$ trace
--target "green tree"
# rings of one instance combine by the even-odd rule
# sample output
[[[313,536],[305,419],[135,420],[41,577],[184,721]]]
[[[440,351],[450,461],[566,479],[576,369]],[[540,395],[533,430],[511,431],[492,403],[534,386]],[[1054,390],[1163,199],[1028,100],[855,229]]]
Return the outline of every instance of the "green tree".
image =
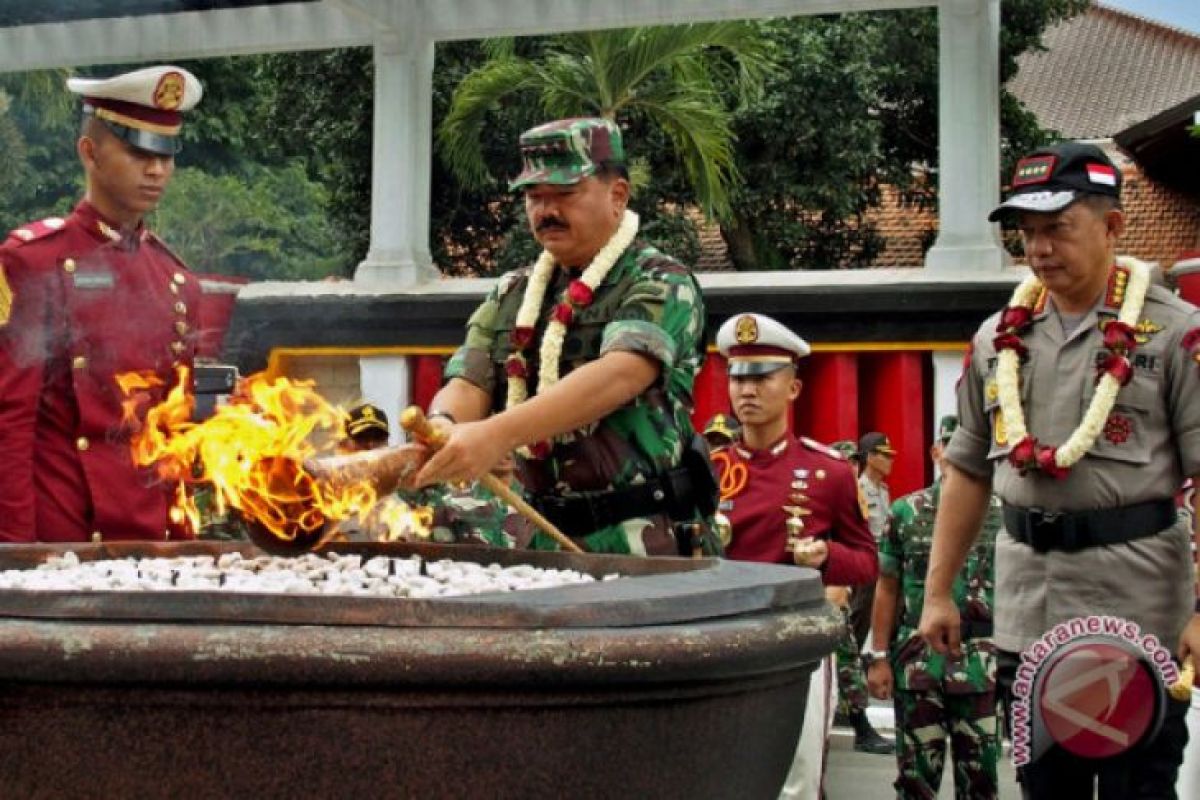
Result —
[[[709,215],[727,216],[736,184],[731,104],[725,98],[732,95],[739,101],[754,94],[773,62],[754,24],[736,22],[636,28],[549,36],[531,55],[520,54],[510,39],[490,43],[490,60],[467,75],[455,91],[448,111],[437,132],[438,152],[461,182],[474,188],[494,183],[481,144],[494,109],[512,95],[524,95],[547,119],[577,116],[603,116],[627,125],[636,120],[663,131],[692,189],[696,201]]]
[[[0,233],[6,232],[28,221],[66,213],[77,199],[82,187],[82,170],[75,152],[78,123],[76,99],[65,88],[66,70],[50,70],[0,75],[0,151],[5,155],[0,162]]]
[[[768,79],[760,98],[744,107],[736,117],[738,166],[746,181],[731,219],[722,224],[722,232],[736,269],[832,268],[862,266],[875,260],[884,244],[864,215],[880,203],[882,185],[898,186],[906,200],[924,208],[936,208],[938,37],[936,9],[771,20],[762,24],[763,35],[788,56]],[[1039,47],[1044,29],[1087,8],[1089,0],[1005,0],[1002,6],[1000,79],[1005,83],[1016,74],[1019,54]],[[1005,176],[1018,156],[1051,137],[1006,89],[1001,98],[1002,169]]]
[[[194,271],[246,277],[253,279],[314,280],[336,272],[339,266],[334,231],[327,214],[326,190],[308,178],[302,164],[295,162],[279,167],[248,166],[237,173],[214,175],[192,167],[177,170],[171,188],[150,220],[153,226]]]

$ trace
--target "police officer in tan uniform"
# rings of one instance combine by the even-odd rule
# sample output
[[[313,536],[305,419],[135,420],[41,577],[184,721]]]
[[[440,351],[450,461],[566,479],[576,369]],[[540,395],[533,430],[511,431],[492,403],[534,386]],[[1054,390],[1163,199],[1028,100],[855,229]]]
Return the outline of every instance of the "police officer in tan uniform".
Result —
[[[1016,290],[1007,308],[986,320],[974,337],[958,388],[960,426],[946,450],[947,469],[936,524],[920,631],[938,652],[960,652],[960,617],[951,597],[951,586],[979,529],[993,487],[1003,502],[1005,532],[997,537],[994,641],[999,651],[1000,684],[1011,683],[1019,653],[1058,623],[1097,614],[1130,619],[1182,658],[1200,649],[1200,615],[1194,615],[1195,591],[1188,520],[1176,514],[1171,498],[1184,479],[1200,470],[1200,312],[1151,281],[1147,264],[1115,255],[1125,222],[1120,206],[1120,173],[1102,151],[1091,145],[1068,143],[1035,152],[1018,163],[1009,199],[990,216],[1014,215],[1033,275]],[[1018,771],[1025,797],[1090,797],[1097,780],[1101,798],[1171,797],[1186,738],[1185,703],[1168,700],[1161,730],[1138,751],[1101,759],[1083,759],[1057,745]]]

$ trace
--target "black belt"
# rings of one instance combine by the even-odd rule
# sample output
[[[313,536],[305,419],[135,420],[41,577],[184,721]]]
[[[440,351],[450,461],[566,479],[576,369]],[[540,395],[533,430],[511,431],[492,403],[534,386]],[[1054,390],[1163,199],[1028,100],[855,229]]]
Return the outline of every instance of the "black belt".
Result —
[[[534,507],[565,533],[574,537],[586,536],[600,529],[632,518],[664,514],[676,520],[687,520],[696,514],[696,506],[687,469],[678,468],[640,484],[621,489],[572,493],[568,495],[536,495],[532,501]]]
[[[1173,500],[1163,499],[1114,508],[1075,512],[1050,512],[1036,508],[1025,509],[1006,504],[1002,507],[1005,530],[1014,539],[1030,546],[1039,553],[1055,550],[1073,552],[1090,547],[1112,545],[1153,535],[1171,526],[1178,518]]]

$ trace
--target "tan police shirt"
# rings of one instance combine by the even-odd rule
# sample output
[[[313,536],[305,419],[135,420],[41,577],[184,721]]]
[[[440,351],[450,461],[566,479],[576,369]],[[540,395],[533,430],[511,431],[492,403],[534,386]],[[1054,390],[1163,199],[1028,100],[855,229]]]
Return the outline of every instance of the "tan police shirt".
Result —
[[[868,525],[877,543],[881,540],[887,528],[891,505],[888,486],[884,482],[876,483],[869,478],[864,470],[859,476],[859,483],[866,506]]]
[[[1160,286],[1151,285],[1138,326],[1138,343],[1133,355],[1134,378],[1119,392],[1114,408],[1095,444],[1062,481],[1035,471],[1023,477],[1005,458],[1014,444],[1002,425],[996,382],[996,350],[993,344],[999,312],[986,320],[973,338],[971,355],[958,385],[959,426],[946,452],[947,459],[968,473],[993,480],[993,489],[1005,503],[1021,507],[1069,511],[1108,508],[1173,497],[1186,477],[1200,474],[1200,348],[1185,334],[1200,327],[1200,311]],[[1059,622],[1089,615],[1116,615],[1136,622],[1173,651],[1193,610],[1193,580],[1189,526],[1185,518],[1157,535],[1107,547],[1094,547],[1072,553],[1053,551],[1041,555],[1003,533],[997,538],[995,642],[1004,650],[1019,651]],[[1068,335],[1051,301],[1035,313],[1032,327],[1022,336],[1030,355],[1021,368],[1021,393],[1027,428],[1042,444],[1061,445],[1077,427],[1095,390],[1097,360],[1106,354],[1099,324],[1116,316],[1121,300],[1109,290]]]

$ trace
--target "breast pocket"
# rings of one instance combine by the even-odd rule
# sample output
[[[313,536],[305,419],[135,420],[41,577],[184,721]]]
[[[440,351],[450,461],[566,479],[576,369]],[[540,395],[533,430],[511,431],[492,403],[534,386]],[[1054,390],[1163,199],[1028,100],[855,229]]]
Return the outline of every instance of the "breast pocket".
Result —
[[[999,459],[1005,457],[1011,450],[1015,442],[1004,421],[1000,405],[998,384],[995,364],[988,370],[984,383],[984,410],[989,420],[991,435],[988,455],[988,459]],[[1019,387],[1022,407],[1028,409],[1035,355],[1030,353],[1020,367]]]
[[[581,317],[568,330],[563,344],[562,357],[563,364],[562,373],[565,374],[569,371],[597,359],[600,353],[606,321],[600,319]]]
[[[1105,421],[1095,443],[1088,452],[1089,456],[1138,465],[1150,463],[1151,454],[1147,427],[1151,424],[1161,402],[1158,379],[1152,375],[1135,374],[1130,383],[1120,389],[1112,410]],[[1090,375],[1083,394],[1080,416],[1081,421],[1095,395],[1096,383]]]

